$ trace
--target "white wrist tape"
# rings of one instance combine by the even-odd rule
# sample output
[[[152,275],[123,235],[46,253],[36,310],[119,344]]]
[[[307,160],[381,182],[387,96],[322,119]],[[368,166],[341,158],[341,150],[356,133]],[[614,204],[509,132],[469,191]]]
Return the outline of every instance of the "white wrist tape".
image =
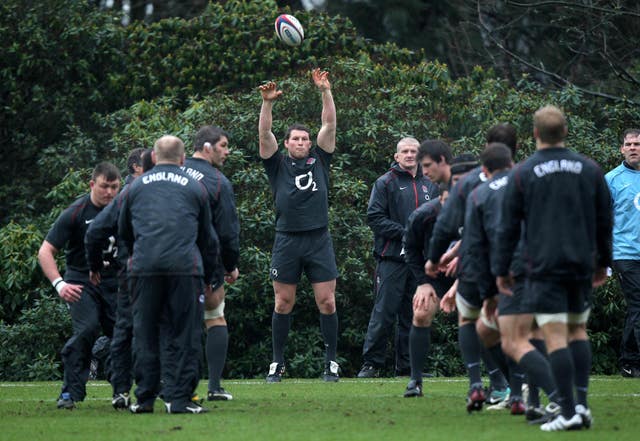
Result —
[[[60,295],[63,289],[67,284],[61,277],[59,277],[52,282],[52,284],[58,293]]]

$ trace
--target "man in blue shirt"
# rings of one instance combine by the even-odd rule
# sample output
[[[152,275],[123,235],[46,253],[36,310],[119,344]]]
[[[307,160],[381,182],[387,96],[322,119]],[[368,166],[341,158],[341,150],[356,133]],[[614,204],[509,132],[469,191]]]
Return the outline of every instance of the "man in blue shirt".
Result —
[[[605,175],[612,197],[614,213],[613,250],[613,267],[618,276],[627,305],[627,309],[623,331],[620,360],[621,364],[621,373],[623,377],[640,377],[640,248],[638,244],[640,240],[640,129],[627,129],[623,135],[623,141],[620,150],[624,158],[622,163]]]

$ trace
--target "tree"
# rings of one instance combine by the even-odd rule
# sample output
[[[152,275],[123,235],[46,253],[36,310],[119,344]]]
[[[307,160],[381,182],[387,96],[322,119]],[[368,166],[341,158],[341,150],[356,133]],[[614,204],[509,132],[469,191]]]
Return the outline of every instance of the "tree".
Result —
[[[571,85],[578,87],[584,92],[614,100],[627,99],[639,101],[638,87],[640,79],[639,47],[640,29],[636,24],[640,14],[640,4],[634,1],[590,1],[500,0],[471,2],[460,0],[445,2],[425,0],[409,0],[390,2],[372,0],[355,2],[339,1],[328,2],[327,9],[330,14],[343,14],[349,17],[362,35],[379,42],[390,41],[411,49],[423,49],[429,58],[446,62],[454,77],[469,75],[476,65],[494,69],[503,77],[515,83],[524,72],[547,87]]]

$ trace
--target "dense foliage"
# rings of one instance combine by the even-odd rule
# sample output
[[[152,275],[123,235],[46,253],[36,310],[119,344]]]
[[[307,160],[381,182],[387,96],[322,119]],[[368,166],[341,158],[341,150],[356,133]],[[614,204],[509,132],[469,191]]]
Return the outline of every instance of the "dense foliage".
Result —
[[[309,32],[302,46],[293,50],[278,43],[273,35],[274,1],[210,4],[204,14],[191,20],[168,19],[149,25],[138,23],[125,29],[114,25],[109,16],[50,0],[47,18],[36,9],[20,9],[21,1],[2,2],[2,28],[13,30],[19,49],[0,68],[4,79],[2,124],[4,165],[1,195],[4,220],[0,233],[0,344],[11,349],[0,353],[1,379],[16,379],[36,361],[46,379],[60,366],[57,354],[70,330],[57,300],[42,293],[54,293],[36,266],[35,252],[58,212],[87,189],[88,171],[99,160],[111,160],[122,167],[130,148],[151,145],[158,136],[172,132],[191,146],[191,137],[200,125],[214,123],[230,130],[233,153],[223,169],[235,187],[241,222],[241,279],[229,288],[226,313],[231,335],[227,376],[250,377],[263,374],[271,357],[270,333],[273,298],[268,272],[274,218],[271,194],[257,154],[257,122],[261,98],[255,87],[267,79],[275,80],[284,93],[274,106],[274,132],[279,138],[290,123],[300,122],[319,129],[321,101],[308,73],[315,65],[330,70],[338,116],[338,149],[331,167],[330,222],[340,273],[336,295],[340,320],[339,360],[346,375],[354,374],[361,362],[361,347],[372,304],[371,277],[373,266],[371,233],[364,218],[372,181],[389,167],[397,140],[405,136],[448,139],[456,153],[480,151],[486,129],[500,120],[516,124],[521,142],[520,160],[533,151],[531,115],[541,105],[553,102],[566,110],[570,126],[569,146],[597,160],[606,171],[619,163],[619,134],[640,117],[637,107],[592,100],[573,87],[548,91],[523,76],[515,87],[479,66],[463,78],[451,79],[447,66],[424,60],[422,54],[401,50],[392,45],[375,45],[357,37],[348,21],[319,14],[296,13]],[[289,373],[310,378],[320,374],[322,353],[318,316],[310,286],[304,281],[300,288],[287,353]],[[624,305],[616,282],[598,291],[591,328],[596,355],[594,369],[601,374],[614,371]],[[430,368],[440,374],[461,374],[454,317],[438,316]],[[70,59],[59,65],[53,55],[23,43],[28,38],[40,45],[55,37],[48,23],[60,23],[56,35],[80,35],[94,45],[59,38],[56,42],[56,54],[67,53]],[[54,75],[41,71],[25,77],[28,62],[57,67]],[[3,13],[27,16],[18,32]],[[48,336],[26,350],[34,332]],[[47,105],[34,101],[33,91],[41,89]],[[73,77],[70,66],[86,66],[84,74]],[[44,177],[41,185],[30,180],[35,176]],[[60,318],[52,323],[43,311]],[[44,359],[56,364],[44,370]],[[29,27],[40,28],[29,37]],[[4,55],[10,42],[2,42]],[[19,167],[26,160],[32,167]]]

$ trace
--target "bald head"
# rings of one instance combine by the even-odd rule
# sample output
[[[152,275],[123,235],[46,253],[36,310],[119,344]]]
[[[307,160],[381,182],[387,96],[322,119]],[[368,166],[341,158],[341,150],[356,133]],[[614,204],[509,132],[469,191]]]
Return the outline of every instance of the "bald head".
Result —
[[[562,144],[567,134],[567,122],[563,113],[558,107],[551,105],[547,105],[536,111],[534,115],[534,136],[541,144]]]
[[[164,135],[155,142],[154,147],[154,152],[156,160],[156,164],[167,163],[180,165],[184,162],[185,150],[183,141],[178,137],[170,135]]]

